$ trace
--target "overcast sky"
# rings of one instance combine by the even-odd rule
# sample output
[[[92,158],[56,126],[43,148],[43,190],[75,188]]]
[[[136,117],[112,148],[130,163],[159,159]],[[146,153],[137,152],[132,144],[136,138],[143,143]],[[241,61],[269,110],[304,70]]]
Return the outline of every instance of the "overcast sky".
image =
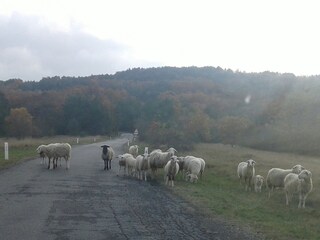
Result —
[[[316,0],[192,0],[85,0],[0,0],[0,81],[15,78],[38,81],[47,76],[85,76],[97,74],[109,74],[135,67],[182,66],[212,66],[248,72],[270,71],[283,73],[288,72],[298,75],[320,75],[320,33],[319,29],[320,17],[319,10],[320,3]]]

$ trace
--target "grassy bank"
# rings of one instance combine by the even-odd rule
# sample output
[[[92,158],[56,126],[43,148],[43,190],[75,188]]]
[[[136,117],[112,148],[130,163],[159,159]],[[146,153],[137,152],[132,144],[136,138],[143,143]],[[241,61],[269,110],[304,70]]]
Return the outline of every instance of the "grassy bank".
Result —
[[[46,144],[58,142],[69,142],[72,146],[80,144],[86,144],[105,140],[108,137],[104,136],[94,136],[80,137],[77,141],[77,137],[69,136],[55,136],[57,137],[33,138],[27,138],[18,140],[14,138],[0,138],[0,169],[8,167],[18,163],[25,160],[32,158],[37,158],[38,156],[36,152],[37,147],[42,144]],[[9,148],[9,160],[5,160],[4,145],[5,142],[8,142]]]
[[[318,189],[320,182],[320,159],[296,155],[254,150],[246,148],[228,146],[217,144],[199,144],[193,152],[180,153],[177,155],[192,155],[201,157],[205,159],[207,164],[203,179],[194,184],[187,183],[181,179],[176,182],[174,192],[197,205],[205,212],[237,222],[240,224],[251,227],[254,231],[262,233],[268,239],[320,239],[320,230],[318,225],[320,214],[320,207],[318,203],[320,196]],[[312,171],[314,188],[307,199],[305,209],[298,209],[298,196],[294,196],[288,208],[285,204],[285,195],[283,191],[278,190],[268,199],[265,187],[261,193],[249,192],[244,192],[244,187],[240,186],[237,176],[236,171],[238,163],[249,158],[256,160],[256,173],[266,177],[267,171],[273,167],[290,168],[294,165],[299,163]],[[159,176],[159,181],[164,180]]]

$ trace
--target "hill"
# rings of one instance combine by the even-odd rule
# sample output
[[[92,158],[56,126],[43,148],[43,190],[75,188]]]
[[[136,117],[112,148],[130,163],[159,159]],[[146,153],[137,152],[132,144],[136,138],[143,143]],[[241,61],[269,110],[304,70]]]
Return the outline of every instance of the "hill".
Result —
[[[84,77],[69,77],[63,76],[47,77],[38,82],[32,81],[25,82],[19,79],[0,81],[0,134],[4,136],[13,136],[22,137],[26,135],[41,136],[63,134],[79,135],[110,134],[122,131],[132,131],[138,127],[142,139],[158,144],[174,145],[178,148],[191,148],[195,142],[217,142],[242,145],[258,148],[313,154],[319,153],[316,143],[320,140],[319,121],[320,116],[318,90],[320,86],[320,76],[298,77],[292,74],[283,74],[270,72],[250,73],[234,71],[217,67],[186,67],[182,68],[168,67],[160,68],[136,68],[110,75],[95,75]],[[14,120],[18,118],[22,119],[21,123]]]

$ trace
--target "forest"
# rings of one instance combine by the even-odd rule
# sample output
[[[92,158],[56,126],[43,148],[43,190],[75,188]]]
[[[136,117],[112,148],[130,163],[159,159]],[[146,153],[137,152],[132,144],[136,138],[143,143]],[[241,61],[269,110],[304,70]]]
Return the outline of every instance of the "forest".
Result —
[[[249,73],[214,67],[161,67],[157,68],[135,68],[113,74],[95,75],[84,77],[70,77],[64,76],[46,77],[39,81],[25,81],[18,79],[0,80],[0,136],[22,138],[31,136],[36,137],[59,135],[111,135],[120,132],[133,132],[137,127],[141,139],[155,145],[174,146],[181,149],[191,149],[197,142],[211,142],[245,146],[261,149],[319,155],[320,129],[320,76],[299,77],[289,73],[284,74],[272,72]]]

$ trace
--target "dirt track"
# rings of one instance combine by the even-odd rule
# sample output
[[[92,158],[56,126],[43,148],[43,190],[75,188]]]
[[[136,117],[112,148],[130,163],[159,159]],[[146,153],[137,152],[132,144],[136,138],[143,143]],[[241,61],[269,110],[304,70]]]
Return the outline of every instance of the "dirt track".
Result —
[[[31,160],[6,170],[0,171],[0,239],[93,239],[209,239],[256,239],[256,236],[233,226],[211,218],[199,213],[196,207],[189,204],[180,198],[172,194],[171,190],[155,182],[142,182],[126,176],[117,176],[118,172],[117,160],[112,160],[112,171],[103,171],[103,162],[100,156],[101,152],[100,143],[74,147],[71,160],[71,168],[67,171],[64,164],[56,170],[48,170],[40,163],[40,159]],[[114,149],[117,155],[122,153],[122,146],[127,142],[126,137],[107,141]]]

